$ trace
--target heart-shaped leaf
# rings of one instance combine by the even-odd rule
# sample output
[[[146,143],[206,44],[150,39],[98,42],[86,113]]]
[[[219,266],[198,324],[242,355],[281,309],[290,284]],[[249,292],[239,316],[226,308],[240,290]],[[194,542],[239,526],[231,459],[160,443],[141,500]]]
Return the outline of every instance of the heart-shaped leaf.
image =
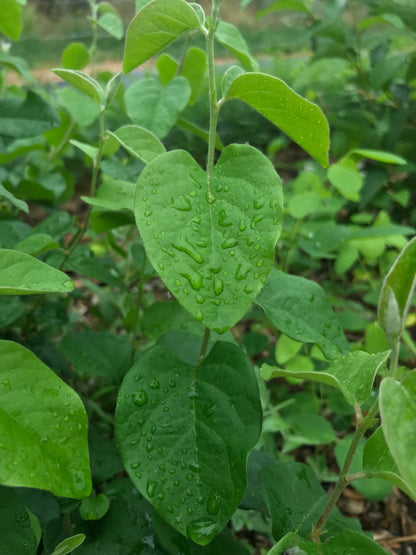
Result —
[[[224,332],[242,317],[264,284],[273,262],[275,244],[280,234],[282,215],[282,197],[281,182],[270,161],[256,149],[247,145],[229,145],[223,151],[208,180],[207,175],[192,157],[185,151],[167,152],[148,164],[141,174],[136,188],[135,216],[149,259],[175,297],[196,319],[215,331]]]
[[[239,348],[228,343],[218,342],[201,365],[196,368],[181,361],[163,347],[156,347],[141,357],[126,375],[121,386],[116,413],[116,435],[119,449],[129,476],[139,490],[171,525],[200,545],[206,545],[220,532],[239,504],[244,494],[246,483],[246,461],[248,453],[258,439],[261,428],[261,409],[256,378],[249,361]]]

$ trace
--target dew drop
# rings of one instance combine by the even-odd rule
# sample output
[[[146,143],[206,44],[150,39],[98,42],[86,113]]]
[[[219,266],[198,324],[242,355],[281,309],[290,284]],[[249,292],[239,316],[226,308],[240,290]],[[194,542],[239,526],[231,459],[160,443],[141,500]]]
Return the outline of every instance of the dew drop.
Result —
[[[188,524],[186,529],[188,537],[193,541],[198,544],[202,546],[208,544],[211,540],[218,532],[218,527],[216,523],[212,520],[207,518],[202,518],[197,520],[192,521]]]
[[[133,403],[137,406],[141,406],[145,405],[148,401],[148,397],[146,392],[143,390],[141,390],[136,393],[133,394]]]
[[[214,277],[214,291],[216,295],[220,295],[222,292],[224,288],[224,284],[223,280],[216,275]]]
[[[153,497],[157,486],[159,484],[155,481],[148,480],[146,487],[146,491],[149,497]]]

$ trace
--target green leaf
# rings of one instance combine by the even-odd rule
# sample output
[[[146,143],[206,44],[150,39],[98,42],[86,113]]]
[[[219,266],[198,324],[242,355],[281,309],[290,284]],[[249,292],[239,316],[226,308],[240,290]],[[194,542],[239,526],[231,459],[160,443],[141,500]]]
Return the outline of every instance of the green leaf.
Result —
[[[54,249],[59,249],[59,243],[54,240],[50,235],[41,233],[35,233],[28,236],[14,246],[14,250],[15,250],[29,254],[33,256],[37,256],[42,253]]]
[[[115,38],[119,40],[123,37],[124,33],[123,22],[117,14],[108,12],[102,15],[96,22],[99,27],[100,27],[108,33]]]
[[[146,164],[160,154],[166,152],[164,145],[161,142],[154,133],[142,127],[135,125],[127,125],[120,128],[113,133],[108,131],[108,134],[116,140],[128,153],[142,161]]]
[[[79,149],[90,158],[93,160],[97,157],[98,153],[98,148],[91,145],[87,143],[85,143],[75,140],[71,140],[68,142],[74,146]]]
[[[286,453],[302,445],[322,445],[334,442],[336,438],[334,431],[330,423],[322,416],[314,413],[304,412],[288,414],[284,419],[288,426],[288,431],[284,431],[285,437],[285,442],[282,452]]]
[[[23,28],[23,24],[21,18],[21,8],[17,0],[0,0],[0,11],[1,15],[0,22],[0,33],[3,33],[7,37],[15,41],[19,39]]]
[[[29,513],[16,492],[11,488],[0,486],[0,533],[2,553],[13,555],[36,555],[37,551],[37,542],[35,534],[32,528]]]
[[[348,403],[354,406],[356,403],[360,405],[367,399],[371,392],[374,380],[381,367],[386,362],[389,352],[379,353],[373,355],[359,350],[350,353],[333,361],[328,367],[321,371],[300,371],[276,368],[264,363],[262,370],[262,374],[265,380],[268,380],[279,377],[289,377],[314,381],[327,384],[340,390],[345,397]]]
[[[136,191],[135,216],[149,259],[175,297],[196,319],[215,331],[224,332],[242,317],[262,287],[273,263],[275,244],[280,234],[282,214],[282,199],[281,182],[269,160],[253,147],[246,145],[229,145],[223,151],[211,174],[209,188],[206,174],[195,160],[185,151],[172,151],[161,155],[147,165],[140,176]]]
[[[188,49],[185,56],[180,74],[188,80],[191,88],[191,95],[189,101],[189,105],[194,105],[198,98],[202,90],[204,83],[204,77],[207,67],[207,58],[205,52],[199,48],[193,47]]]
[[[393,153],[384,151],[369,149],[354,149],[345,156],[356,155],[378,161],[388,164],[394,164],[403,165],[407,163],[405,159]]]
[[[65,69],[81,70],[90,62],[90,57],[87,49],[84,44],[80,43],[70,43],[64,50],[62,55],[61,64]]]
[[[0,329],[8,326],[19,318],[25,312],[25,308],[20,298],[16,296],[0,296]]]
[[[29,212],[29,208],[26,202],[23,201],[17,198],[0,183],[0,197],[2,197],[9,201],[12,205],[18,209],[23,211],[28,214]]]
[[[280,331],[297,341],[317,343],[328,359],[332,359],[349,352],[349,346],[336,316],[332,309],[322,288],[314,282],[298,276],[289,275],[273,268],[265,285],[256,301],[265,311],[272,324]]]
[[[186,32],[193,30],[200,29],[201,25],[198,16],[190,5],[184,0],[154,0],[147,4],[136,14],[127,30],[126,41],[123,63],[123,72],[128,73],[148,59],[159,52]]]
[[[61,69],[52,69],[50,70],[60,77],[79,91],[85,94],[97,103],[102,106],[104,97],[104,92],[102,87],[98,81],[97,81],[89,75],[79,70]]]
[[[359,194],[364,182],[363,178],[354,166],[347,164],[337,163],[330,166],[328,170],[328,178],[331,183],[343,197],[354,202],[357,202],[361,199]]]
[[[23,77],[32,83],[35,80],[30,72],[30,68],[25,59],[15,56],[10,55],[8,52],[0,51],[0,64],[3,64],[13,69]]]
[[[380,410],[384,435],[388,446],[395,462],[406,484],[412,493],[413,498],[416,494],[416,468],[414,464],[416,453],[416,369],[408,374],[401,383],[390,377],[384,379],[381,384],[380,391]]]
[[[247,71],[257,71],[259,67],[257,62],[251,56],[246,42],[237,27],[227,22],[220,20],[215,31],[215,39],[227,49],[242,65]]]
[[[81,518],[88,521],[101,519],[105,515],[109,509],[110,505],[110,501],[108,497],[101,493],[95,496],[93,495],[83,500],[81,504],[79,509]]]
[[[344,530],[328,542],[322,545],[322,555],[348,555],[354,553],[358,553],[368,555],[388,555],[388,552],[377,543],[364,534],[354,530]]]
[[[227,71],[225,73],[222,79],[221,84],[221,91],[223,96],[226,97],[228,91],[231,85],[231,84],[237,76],[243,74],[244,70],[238,66],[232,65],[234,66],[229,67]]]
[[[174,77],[165,88],[157,81],[153,79],[143,79],[136,82],[127,89],[125,95],[126,112],[134,124],[146,128],[161,139],[166,136],[177,120],[180,113],[186,106],[190,98],[191,90],[187,80],[183,77]]]
[[[275,351],[275,357],[278,364],[284,364],[291,359],[298,353],[302,346],[302,343],[293,340],[289,337],[283,334],[282,333],[276,344]]]
[[[380,501],[388,496],[392,490],[392,486],[384,480],[374,477],[362,478],[352,481],[351,485],[365,497],[373,502]],[[335,447],[335,455],[339,469],[342,469],[349,449],[352,441],[353,435],[351,434],[344,437]],[[349,474],[354,474],[363,472],[363,455],[367,441],[363,437],[358,445],[350,467]]]
[[[232,83],[226,95],[225,100],[234,98],[242,100],[252,107],[278,127],[324,167],[328,166],[329,136],[329,128],[325,116],[319,107],[300,96],[281,80],[275,77],[261,73],[246,73],[236,77]]]
[[[86,537],[85,534],[77,534],[66,539],[59,543],[51,555],[68,555],[79,546],[83,543]]]
[[[115,179],[106,175],[103,175],[103,181],[95,197],[82,196],[81,199],[85,202],[100,209],[116,211],[123,210],[134,211],[134,203],[135,185],[129,182]]]
[[[167,85],[176,74],[179,65],[177,61],[167,54],[163,53],[157,58],[156,65],[161,83],[166,87]]]
[[[119,73],[115,73],[107,83],[105,87],[104,93],[105,105],[106,107],[110,106],[113,101],[116,97],[118,92],[121,81],[122,76],[122,72],[117,72]]]
[[[7,98],[0,101],[0,135],[15,138],[24,138],[39,135],[59,125],[59,118],[53,108],[38,95],[29,90],[24,100],[15,98]]]
[[[410,306],[416,283],[416,236],[403,248],[384,280],[378,307],[378,319],[381,326],[385,332],[390,345],[394,344],[400,336],[404,328],[405,319]]]
[[[87,127],[93,123],[97,118],[99,114],[99,107],[97,103],[77,90],[67,87],[60,89],[57,92],[60,103],[66,110],[74,121],[82,128]]]
[[[82,498],[90,493],[91,485],[87,439],[87,418],[84,407],[78,395],[32,353],[22,346],[10,341],[0,341],[1,376],[0,387],[0,451],[2,463],[0,470],[0,482],[5,485],[16,487],[32,487],[49,490],[56,495],[65,497]]]
[[[126,372],[130,365],[131,349],[130,343],[125,336],[118,336],[106,331],[85,330],[70,332],[63,336],[60,347],[60,350],[69,360],[77,373],[84,377],[91,377],[106,376],[116,381],[120,381]]]
[[[311,6],[310,2],[303,0],[278,0],[268,7],[268,8],[258,11],[256,15],[258,19],[259,18],[279,10],[291,10],[304,13],[311,13]]]
[[[182,362],[163,347],[156,347],[141,357],[127,374],[120,389],[116,413],[116,432],[117,442],[127,471],[133,483],[171,525],[199,545],[206,545],[220,532],[232,515],[243,497],[246,484],[246,461],[248,453],[258,439],[261,428],[261,410],[256,378],[249,361],[239,348],[231,344],[218,342],[197,370]]]
[[[17,295],[36,294],[50,292],[67,293],[73,290],[74,284],[70,278],[64,273],[56,269],[25,253],[6,249],[0,249],[0,295]]]
[[[383,479],[395,485],[404,491],[404,492],[415,500],[415,496],[411,494],[406,484],[400,475],[385,439],[381,425],[369,438],[366,442],[363,454],[363,471],[371,477]]]
[[[264,466],[260,471],[259,475],[262,482],[273,526],[273,537],[279,539],[291,532],[295,532],[303,538],[308,538],[312,530],[328,501],[325,491],[320,484],[311,468],[303,464],[295,462],[277,463]],[[336,507],[331,513],[325,525],[325,531],[323,538],[336,535],[347,528],[360,529],[359,522],[342,516]]]

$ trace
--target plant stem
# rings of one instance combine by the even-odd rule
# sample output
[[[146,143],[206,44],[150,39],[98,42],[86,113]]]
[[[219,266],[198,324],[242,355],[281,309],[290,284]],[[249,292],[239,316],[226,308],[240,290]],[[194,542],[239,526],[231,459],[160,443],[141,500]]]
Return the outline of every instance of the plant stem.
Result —
[[[197,365],[201,363],[204,360],[209,341],[210,335],[211,330],[210,329],[206,327],[205,330],[203,339],[200,353],[198,359]]]
[[[91,197],[95,197],[101,160],[103,152],[105,139],[104,122],[104,112],[100,111],[99,119],[100,137],[98,151],[93,163],[93,172],[91,181],[90,194]],[[66,250],[65,255],[59,267],[59,270],[63,268],[67,260],[81,241],[89,227],[92,209],[92,205],[89,204],[87,214],[83,223],[76,234],[73,237]]]
[[[327,503],[310,536],[314,542],[319,543],[319,538],[323,530],[323,528],[331,512],[335,506],[345,487],[350,483],[352,477],[357,480],[357,474],[349,476],[349,472],[351,465],[359,444],[366,430],[373,424],[373,420],[378,412],[378,401],[377,399],[366,415],[357,426],[350,446],[341,471],[340,476],[329,498]]]
[[[214,55],[214,38],[218,15],[219,7],[219,3],[217,0],[213,0],[210,26],[206,38],[208,65],[209,89],[210,122],[209,129],[208,150],[206,171],[208,178],[208,184],[211,172],[214,166],[215,147],[216,137],[216,131],[218,116],[217,93],[216,89]]]

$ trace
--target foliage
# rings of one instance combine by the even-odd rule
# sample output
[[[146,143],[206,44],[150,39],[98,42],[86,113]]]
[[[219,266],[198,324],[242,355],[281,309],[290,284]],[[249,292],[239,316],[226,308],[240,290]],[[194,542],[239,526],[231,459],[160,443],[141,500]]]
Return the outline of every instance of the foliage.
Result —
[[[335,506],[346,486],[350,484],[370,500],[383,500],[394,485],[415,500],[415,345],[411,335],[416,277],[416,249],[408,183],[416,169],[410,145],[414,132],[414,64],[401,52],[397,29],[414,25],[404,2],[372,2],[362,11],[355,2],[276,1],[267,11],[296,11],[309,21],[310,58],[287,71],[289,85],[278,76],[261,70],[237,27],[219,19],[220,0],[214,0],[208,17],[200,5],[180,0],[137,2],[137,13],[127,30],[122,73],[90,75],[83,70],[96,53],[97,27],[119,40],[122,36],[121,18],[109,3],[89,0],[93,38],[89,49],[75,42],[62,53],[63,67],[52,70],[67,84],[50,90],[37,88],[25,63],[6,49],[1,53],[2,93],[0,100],[0,331],[0,445],[1,549],[21,554],[112,553],[251,553],[253,546],[236,538],[237,529],[257,530],[265,536],[270,553],[386,553],[354,520],[345,518]],[[10,0],[0,31],[8,40],[18,41],[25,1]],[[239,62],[223,71],[215,67],[214,44],[223,46]],[[138,77],[130,72],[157,54],[156,69]],[[28,80],[27,88],[6,85],[9,70]],[[392,31],[387,49],[373,26],[386,25]],[[79,195],[87,210],[76,218],[66,211],[73,201],[80,208]],[[166,47],[178,41],[185,47],[179,59]],[[340,471],[318,451],[323,445],[333,454]],[[333,147],[329,158],[329,126],[323,110],[312,99],[324,107],[332,128]],[[324,482],[335,482],[329,497],[322,486]],[[342,11],[350,23],[339,29]],[[345,85],[335,95],[333,79]],[[314,456],[304,457],[305,445]]]

